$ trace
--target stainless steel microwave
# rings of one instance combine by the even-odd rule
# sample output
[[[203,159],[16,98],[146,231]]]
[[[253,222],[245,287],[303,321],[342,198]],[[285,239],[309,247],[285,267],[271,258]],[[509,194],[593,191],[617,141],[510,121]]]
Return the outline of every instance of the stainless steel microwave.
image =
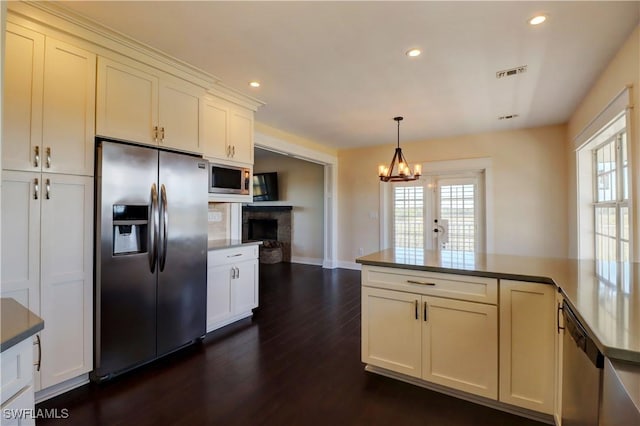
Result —
[[[209,163],[209,193],[248,195],[250,190],[251,172],[249,168]]]

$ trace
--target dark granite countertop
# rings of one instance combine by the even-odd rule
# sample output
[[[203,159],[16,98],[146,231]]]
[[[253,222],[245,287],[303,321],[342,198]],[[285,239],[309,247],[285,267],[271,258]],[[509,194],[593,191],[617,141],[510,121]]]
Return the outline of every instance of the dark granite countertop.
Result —
[[[12,298],[0,298],[0,352],[3,352],[11,347],[33,335],[44,328],[44,321],[39,317]]]
[[[208,240],[208,250],[215,250],[233,248],[242,246],[253,245],[260,245],[264,243],[261,241],[248,241],[244,242],[240,240],[232,239],[220,239],[216,240]]]
[[[640,363],[640,263],[605,263],[598,266],[600,270],[596,272],[596,263],[592,260],[559,259],[490,254],[481,254],[462,256],[427,250],[410,250],[388,249],[355,259],[358,264],[478,276],[534,282],[556,285],[575,312],[602,352],[609,358]]]

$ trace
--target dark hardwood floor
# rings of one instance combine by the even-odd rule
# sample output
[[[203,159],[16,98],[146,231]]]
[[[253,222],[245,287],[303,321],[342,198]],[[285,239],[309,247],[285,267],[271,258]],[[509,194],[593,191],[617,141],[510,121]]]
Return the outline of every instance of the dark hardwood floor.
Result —
[[[68,408],[69,418],[60,420],[38,419],[38,425],[59,424],[88,425],[327,425],[535,425],[539,423],[366,372],[360,359],[360,272],[347,270],[324,270],[319,267],[284,263],[260,266],[260,307],[253,317],[209,334],[203,342],[101,385],[89,384],[38,405],[38,408]]]

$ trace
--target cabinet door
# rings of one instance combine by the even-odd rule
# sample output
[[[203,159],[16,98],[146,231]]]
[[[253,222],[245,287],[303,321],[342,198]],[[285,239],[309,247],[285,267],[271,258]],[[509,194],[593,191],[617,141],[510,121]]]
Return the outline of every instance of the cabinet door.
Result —
[[[88,177],[50,174],[43,174],[41,233],[41,281],[42,303],[41,310],[45,325],[42,335],[42,352],[41,381],[43,389],[92,370],[92,354],[93,270],[92,266],[93,256],[92,238],[93,220],[93,179]]]
[[[43,171],[93,176],[94,143],[96,64],[96,55],[53,39],[46,38],[43,113],[43,151],[42,155]]]
[[[362,362],[415,377],[421,377],[421,331],[422,325],[419,316],[419,307],[420,297],[412,294],[366,287],[362,287]]]
[[[422,301],[423,322],[422,349],[423,359],[422,378],[428,381],[488,398],[497,399],[498,393],[498,326],[497,307],[493,305],[433,297],[423,296]]]
[[[228,143],[231,147],[231,160],[249,164],[253,164],[253,153],[254,143],[253,139],[254,131],[253,127],[254,123],[253,112],[248,110],[232,108],[230,111],[229,124],[229,139]]]
[[[38,152],[40,159],[36,160],[36,149],[40,151],[42,135],[42,106],[44,59],[44,36],[40,34],[9,23],[7,23],[4,70],[3,107],[2,144],[2,169],[33,171],[40,170],[42,153]]]
[[[553,414],[554,406],[554,364],[556,331],[555,286],[543,284],[501,280],[500,289],[500,401],[548,414]]]
[[[204,156],[211,159],[227,159],[228,121],[229,111],[228,107],[221,103],[207,97],[202,100],[201,138],[203,144]]]
[[[41,177],[40,173],[7,171],[2,172],[2,184],[1,201],[2,205],[1,226],[2,231],[1,236],[1,269],[2,279],[1,296],[13,298],[36,314],[40,314],[40,239]]]
[[[207,333],[215,328],[217,324],[231,317],[232,313],[232,298],[231,294],[232,270],[232,266],[227,264],[218,266],[208,267],[207,274]]]
[[[98,135],[116,138],[148,144],[157,145],[157,136],[155,131],[158,121],[158,77],[132,67],[99,56],[98,61],[96,110],[96,131]]]
[[[196,86],[184,81],[164,81],[160,81],[159,108],[160,145],[170,148],[201,154],[203,150],[199,137],[199,128],[200,114],[199,109],[200,101],[199,90]]]
[[[236,274],[234,279],[232,279],[232,302],[233,306],[232,310],[234,314],[238,314],[245,313],[258,306],[258,259],[239,263],[234,265],[236,269]]]

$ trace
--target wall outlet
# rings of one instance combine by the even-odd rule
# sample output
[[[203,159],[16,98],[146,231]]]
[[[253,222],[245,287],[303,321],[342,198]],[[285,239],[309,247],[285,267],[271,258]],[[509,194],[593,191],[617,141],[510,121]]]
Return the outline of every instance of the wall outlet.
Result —
[[[209,211],[208,214],[208,221],[211,222],[221,222],[222,220],[222,212],[216,211]]]

